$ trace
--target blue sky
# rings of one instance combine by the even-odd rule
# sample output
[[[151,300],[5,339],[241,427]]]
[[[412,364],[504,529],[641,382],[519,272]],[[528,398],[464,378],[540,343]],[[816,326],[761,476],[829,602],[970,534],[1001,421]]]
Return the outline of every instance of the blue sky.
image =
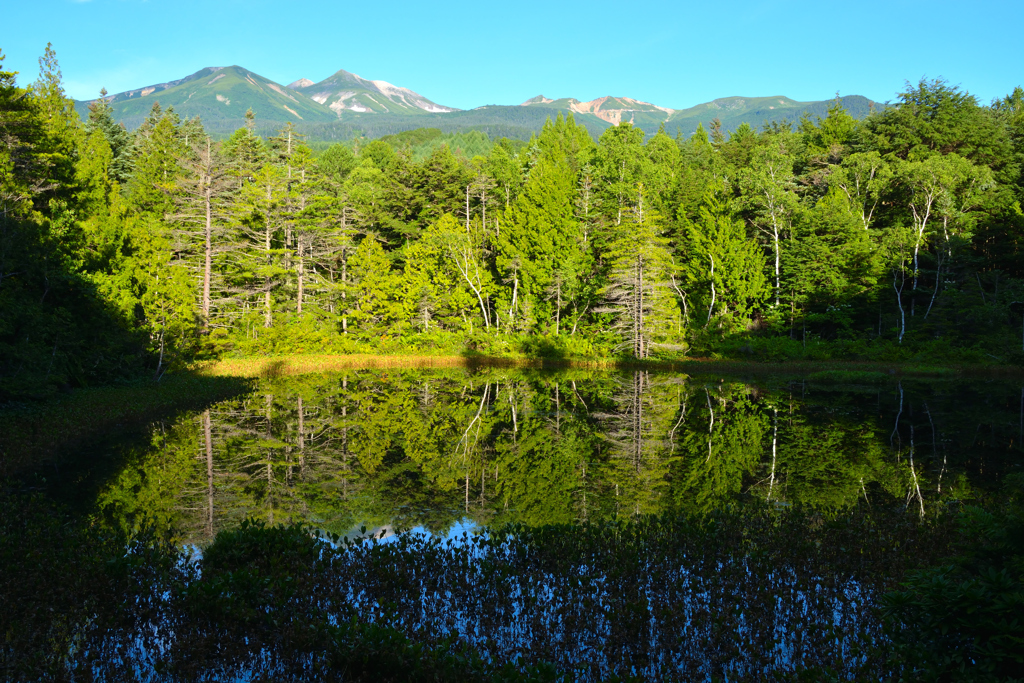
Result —
[[[22,84],[35,78],[38,57],[49,40],[55,45],[69,95],[82,99],[95,97],[101,85],[112,93],[183,77],[204,67],[238,64],[284,84],[304,76],[318,82],[340,68],[412,89],[441,104],[463,108],[492,104],[517,104],[537,94],[586,100],[606,95],[627,96],[679,109],[720,97],[785,95],[802,101],[857,93],[879,101],[894,99],[906,80],[942,76],[975,94],[984,104],[1024,83],[1024,65],[1019,32],[1024,23],[1024,2],[891,0],[854,3],[812,2],[593,2],[551,1],[433,3],[230,0],[0,0],[0,44],[8,68],[20,71]]]

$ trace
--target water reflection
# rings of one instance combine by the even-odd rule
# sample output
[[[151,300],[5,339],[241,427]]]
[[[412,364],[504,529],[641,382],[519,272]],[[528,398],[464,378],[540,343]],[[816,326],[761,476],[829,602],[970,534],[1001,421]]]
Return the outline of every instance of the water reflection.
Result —
[[[440,534],[461,522],[479,525],[567,523],[679,510],[708,511],[744,494],[781,504],[808,503],[833,508],[895,497],[924,516],[942,499],[961,498],[1020,464],[1020,389],[999,384],[897,382],[857,385],[808,382],[755,382],[643,372],[620,373],[483,371],[361,371],[338,375],[310,375],[264,380],[252,394],[153,425],[147,443],[125,443],[120,469],[102,484],[95,501],[96,510],[116,525],[131,526],[143,519],[178,531],[184,541],[200,543],[252,516],[273,523],[302,521],[341,535],[356,527],[418,527]]]

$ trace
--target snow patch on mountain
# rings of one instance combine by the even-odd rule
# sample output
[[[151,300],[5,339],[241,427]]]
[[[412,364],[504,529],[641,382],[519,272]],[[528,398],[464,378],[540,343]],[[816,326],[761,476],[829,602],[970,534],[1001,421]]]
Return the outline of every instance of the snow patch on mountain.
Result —
[[[294,86],[319,104],[325,104],[340,115],[343,110],[364,113],[399,113],[403,111],[416,110],[432,113],[443,113],[457,111],[457,109],[437,104],[413,91],[382,80],[370,80],[350,72],[339,70],[326,79],[318,83],[298,86],[302,81],[296,81]]]

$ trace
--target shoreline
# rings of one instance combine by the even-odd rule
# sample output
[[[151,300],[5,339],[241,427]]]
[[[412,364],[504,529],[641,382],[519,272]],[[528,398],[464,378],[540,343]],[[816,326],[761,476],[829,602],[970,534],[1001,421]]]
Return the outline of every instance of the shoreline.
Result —
[[[278,356],[227,358],[195,365],[192,371],[201,376],[216,377],[265,378],[347,370],[422,369],[461,369],[494,368],[543,370],[571,369],[616,371],[643,370],[697,374],[807,375],[822,372],[873,372],[900,377],[993,377],[1024,376],[1024,368],[1018,366],[928,363],[912,363],[848,360],[808,361],[784,361],[780,362],[725,359],[693,358],[680,361],[634,361],[614,359],[507,357],[476,355],[454,356],[450,355],[338,354],[287,354]]]

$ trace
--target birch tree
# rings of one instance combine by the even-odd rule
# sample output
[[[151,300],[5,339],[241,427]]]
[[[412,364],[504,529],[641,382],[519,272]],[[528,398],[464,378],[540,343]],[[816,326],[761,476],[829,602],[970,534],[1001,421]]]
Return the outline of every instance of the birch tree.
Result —
[[[754,149],[750,166],[740,174],[741,205],[750,212],[752,225],[767,238],[772,259],[774,278],[774,308],[779,307],[781,291],[781,254],[783,238],[789,233],[793,217],[798,208],[798,200],[794,192],[795,184],[791,157],[778,145],[773,144]]]
[[[892,168],[877,151],[854,153],[843,159],[842,163],[833,167],[828,179],[829,187],[840,190],[857,210],[863,227],[866,231],[871,227],[882,196],[889,188],[894,176]]]

